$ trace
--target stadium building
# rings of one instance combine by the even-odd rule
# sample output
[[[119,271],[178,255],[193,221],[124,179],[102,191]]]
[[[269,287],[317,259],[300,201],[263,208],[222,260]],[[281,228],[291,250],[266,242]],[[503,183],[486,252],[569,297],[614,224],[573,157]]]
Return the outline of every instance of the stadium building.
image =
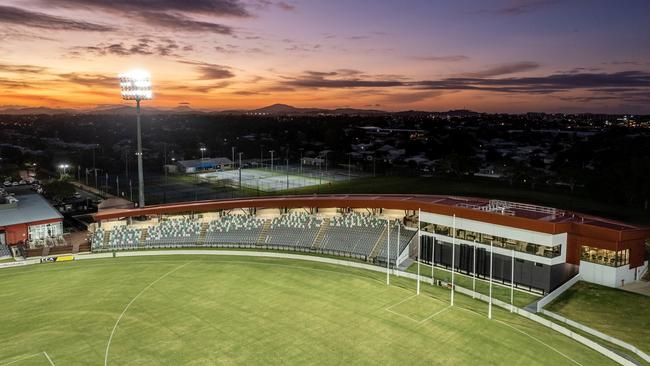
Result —
[[[496,200],[441,196],[399,195],[331,195],[327,196],[295,196],[206,201],[151,206],[141,209],[116,209],[102,211],[96,214],[91,238],[93,251],[126,250],[149,247],[224,247],[291,250],[349,257],[385,265],[387,260],[394,266],[403,267],[417,258],[419,252],[423,262],[451,268],[452,264],[457,271],[482,278],[490,277],[489,253],[493,253],[492,277],[496,280],[509,284],[513,278],[516,287],[544,293],[548,293],[579,273],[583,280],[615,287],[638,280],[649,269],[645,255],[645,242],[650,236],[650,230],[609,220],[546,207]],[[387,248],[390,241],[390,256]]]
[[[177,161],[176,164],[178,171],[184,173],[195,173],[201,171],[212,170],[216,170],[223,169],[227,167],[231,167],[233,163],[230,159],[223,157],[217,158],[210,158],[189,160],[185,160]]]
[[[11,196],[0,197],[0,248],[8,246],[16,246],[26,244],[36,244],[58,239],[62,237],[63,233],[63,217],[42,195],[27,191],[26,192]]]

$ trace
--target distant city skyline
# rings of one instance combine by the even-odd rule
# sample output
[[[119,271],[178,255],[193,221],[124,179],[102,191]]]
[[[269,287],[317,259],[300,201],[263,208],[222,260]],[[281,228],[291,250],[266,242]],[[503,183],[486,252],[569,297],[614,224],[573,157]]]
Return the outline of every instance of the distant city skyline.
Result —
[[[165,0],[2,0],[0,4],[0,105],[88,108],[108,104],[121,104],[117,73],[138,67],[151,70],[155,99],[146,105],[165,109],[180,106],[215,110],[260,108],[277,102],[299,107],[380,109],[388,111],[469,109],[486,112],[549,112],[650,113],[650,1],[639,0],[621,2],[577,0],[421,1]]]

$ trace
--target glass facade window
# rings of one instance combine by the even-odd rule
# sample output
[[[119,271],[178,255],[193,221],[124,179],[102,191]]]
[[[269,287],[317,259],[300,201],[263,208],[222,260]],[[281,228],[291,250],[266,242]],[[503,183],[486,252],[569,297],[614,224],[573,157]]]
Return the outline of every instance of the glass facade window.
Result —
[[[29,226],[28,233],[30,241],[43,239],[52,237],[61,236],[63,233],[62,224],[60,221],[55,223],[44,224],[38,225],[33,225]]]
[[[581,246],[581,260],[599,264],[617,267],[623,266],[629,264],[629,249],[618,251],[609,250],[586,246]]]
[[[456,238],[468,241],[474,241],[489,246],[491,241],[494,246],[525,253],[551,258],[561,256],[561,246],[547,246],[530,243],[513,239],[475,232],[463,229],[456,229]],[[449,237],[453,237],[453,228],[443,225],[421,222],[421,230]]]

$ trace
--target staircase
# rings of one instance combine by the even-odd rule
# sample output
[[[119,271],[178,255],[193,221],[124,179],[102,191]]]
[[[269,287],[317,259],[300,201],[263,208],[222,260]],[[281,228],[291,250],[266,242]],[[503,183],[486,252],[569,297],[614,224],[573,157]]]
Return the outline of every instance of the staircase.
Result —
[[[377,240],[368,258],[368,261],[372,261],[379,253],[381,249],[380,243],[383,243],[385,237],[386,239],[387,237],[388,229],[387,231],[388,226],[385,226],[381,234]]]
[[[271,219],[266,219],[261,231],[256,244],[259,245],[263,245],[266,243],[266,239],[268,236],[268,232],[270,228],[271,223]]]
[[[109,241],[110,237],[110,231],[106,230],[105,232],[104,230],[104,236],[102,240],[102,248],[107,248],[108,246]]]
[[[143,229],[141,229],[141,235],[138,244],[140,245],[138,246],[143,246],[147,236],[147,230]]]
[[[197,241],[196,245],[202,245],[204,244],[207,231],[209,223],[205,222],[201,224],[201,228]]]
[[[324,237],[328,227],[329,227],[330,219],[328,218],[324,218],[322,223],[311,247],[312,249],[316,250],[320,249]]]

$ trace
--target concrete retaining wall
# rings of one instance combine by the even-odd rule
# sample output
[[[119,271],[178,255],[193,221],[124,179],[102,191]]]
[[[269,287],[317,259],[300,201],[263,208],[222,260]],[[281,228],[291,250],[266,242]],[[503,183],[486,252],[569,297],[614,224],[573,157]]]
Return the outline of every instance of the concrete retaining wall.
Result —
[[[580,274],[578,274],[572,278],[544,297],[537,302],[537,310],[538,312],[542,310],[544,306],[548,305],[550,303],[558,297],[568,289],[580,280]]]

